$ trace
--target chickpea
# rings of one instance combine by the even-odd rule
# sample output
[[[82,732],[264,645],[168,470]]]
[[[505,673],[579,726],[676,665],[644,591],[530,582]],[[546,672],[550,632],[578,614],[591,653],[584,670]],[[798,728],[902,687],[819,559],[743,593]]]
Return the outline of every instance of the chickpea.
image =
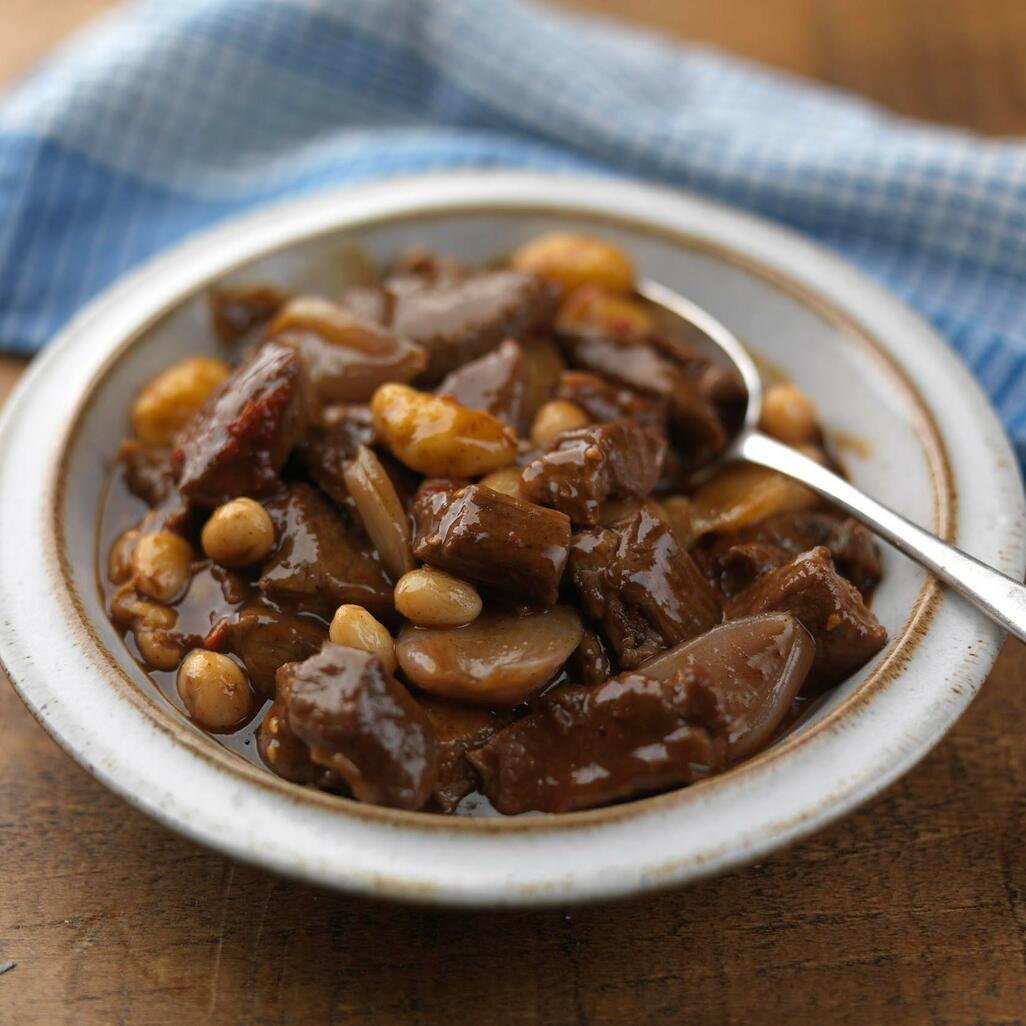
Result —
[[[393,639],[389,632],[374,616],[361,606],[353,604],[345,604],[338,607],[329,627],[329,640],[336,644],[376,654],[389,673],[394,673],[396,666],[396,659]]]
[[[223,360],[198,356],[186,359],[160,373],[144,387],[134,402],[131,413],[132,426],[138,438],[148,446],[169,446],[177,433],[214,390],[230,374],[230,368]]]
[[[648,313],[638,302],[624,295],[612,293],[595,284],[587,284],[575,289],[561,305],[558,316],[559,326],[565,329],[588,327],[600,328],[611,335],[632,338],[648,334],[653,328],[653,321]]]
[[[517,453],[517,442],[513,432],[490,414],[463,406],[450,397],[431,395],[400,384],[391,383],[378,387],[371,400],[371,412],[376,436],[407,466],[428,476],[445,477],[476,477],[512,463]]]
[[[205,554],[220,565],[231,568],[240,568],[259,563],[270,553],[275,543],[275,531],[270,517],[263,505],[246,497],[232,500],[216,509],[204,525],[201,536],[201,542]]]
[[[482,601],[476,589],[471,584],[428,566],[406,573],[397,583],[394,592],[395,608],[416,626],[429,627],[459,627],[470,623],[476,619],[482,610]]]
[[[761,420],[761,425],[766,432],[786,444],[795,445],[813,442],[818,438],[819,432],[814,405],[806,394],[795,385],[788,383],[771,385],[765,392]]]
[[[174,626],[177,620],[177,613],[169,607],[141,599],[132,581],[118,588],[111,601],[111,618],[122,627],[134,628],[139,626],[168,629]]]
[[[173,670],[178,666],[182,656],[181,643],[177,641],[165,631],[160,629],[137,628],[135,632],[135,640],[140,653],[147,664],[154,669],[168,671]]]
[[[228,656],[203,650],[193,650],[180,665],[177,676],[177,691],[190,716],[199,724],[210,730],[225,731],[237,726],[250,715],[252,708],[252,695],[248,681],[242,669]]]
[[[136,544],[140,536],[139,528],[130,528],[121,534],[111,546],[108,556],[108,580],[114,584],[123,584],[131,578],[132,572],[132,555]]]
[[[149,534],[144,534],[136,543],[132,558],[135,585],[140,592],[160,602],[168,604],[176,600],[186,588],[190,578],[193,554],[190,544],[179,535],[166,529]]]
[[[553,400],[544,404],[535,416],[531,429],[531,440],[539,449],[548,450],[559,433],[584,427],[591,423],[591,419],[585,411],[575,403],[565,400]]]
[[[479,484],[506,495],[521,499],[526,499],[521,489],[522,475],[522,467],[511,465],[492,472],[479,480]]]
[[[633,288],[634,272],[632,261],[621,249],[599,238],[567,232],[557,232],[541,236],[521,246],[512,254],[510,262],[515,269],[534,273],[555,283],[565,294],[584,284],[593,283],[603,286],[611,292],[624,293]]]

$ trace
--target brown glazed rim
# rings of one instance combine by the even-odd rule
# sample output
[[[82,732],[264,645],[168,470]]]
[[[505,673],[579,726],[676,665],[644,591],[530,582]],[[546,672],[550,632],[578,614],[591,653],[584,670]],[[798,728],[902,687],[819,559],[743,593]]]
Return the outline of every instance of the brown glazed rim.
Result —
[[[88,617],[70,571],[62,518],[71,445],[83,418],[96,399],[99,384],[160,319],[222,277],[262,257],[332,235],[351,235],[379,225],[480,215],[565,217],[580,222],[623,228],[662,239],[720,261],[761,280],[789,296],[870,354],[883,372],[899,386],[914,414],[916,432],[924,451],[933,487],[933,531],[946,540],[955,540],[957,496],[946,446],[930,409],[897,360],[856,318],[805,284],[734,249],[685,231],[654,224],[642,218],[532,202],[523,204],[473,200],[465,205],[439,204],[412,211],[356,218],[249,252],[165,302],[115,348],[89,382],[73,414],[54,465],[52,523],[59,569],[80,623],[117,678],[121,693],[155,726],[198,757],[290,802],[314,804],[330,812],[405,828],[483,833],[561,830],[599,826],[686,804],[698,790],[707,798],[721,784],[734,781],[780,759],[825,732],[833,731],[901,673],[926,634],[941,599],[941,589],[931,577],[925,581],[902,627],[890,641],[881,661],[840,705],[818,721],[732,769],[699,784],[613,806],[568,813],[516,818],[475,818],[406,811],[370,805],[290,783],[236,755],[187,720],[166,701],[144,694],[119,660],[101,640]],[[812,808],[796,819],[802,821],[816,814]]]

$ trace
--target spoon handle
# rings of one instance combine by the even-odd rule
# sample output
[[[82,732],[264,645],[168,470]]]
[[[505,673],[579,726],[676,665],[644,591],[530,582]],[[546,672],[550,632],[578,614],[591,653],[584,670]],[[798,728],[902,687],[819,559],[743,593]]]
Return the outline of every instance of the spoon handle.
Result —
[[[1021,640],[1026,640],[1026,587],[940,539],[860,491],[842,478],[811,459],[757,431],[742,434],[735,451],[741,458],[787,475],[834,502],[967,599]]]

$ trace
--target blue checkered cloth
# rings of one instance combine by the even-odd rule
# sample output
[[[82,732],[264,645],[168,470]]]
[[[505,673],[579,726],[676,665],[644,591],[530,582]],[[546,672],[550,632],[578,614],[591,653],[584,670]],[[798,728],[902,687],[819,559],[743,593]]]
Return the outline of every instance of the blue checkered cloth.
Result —
[[[333,185],[431,169],[488,166],[622,173],[686,187],[789,224],[842,254],[916,307],[949,339],[977,374],[1026,458],[1026,144],[998,141],[896,118],[863,101],[718,55],[514,0],[149,0],[120,9],[58,52],[0,103],[0,348],[29,353],[44,344],[81,304],[135,263],[197,229],[259,204]]]

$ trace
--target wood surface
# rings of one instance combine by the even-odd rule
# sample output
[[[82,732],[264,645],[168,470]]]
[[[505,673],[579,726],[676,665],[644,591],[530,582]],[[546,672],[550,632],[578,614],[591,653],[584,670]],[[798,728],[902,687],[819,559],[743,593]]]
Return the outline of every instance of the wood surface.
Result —
[[[427,911],[355,900],[288,882],[225,860],[171,834],[112,797],[58,750],[6,686],[0,686],[0,957],[18,964],[0,977],[0,1025],[227,1023],[265,1024],[528,1023],[624,1026],[637,1023],[1008,1024],[1026,1022],[1026,649],[1009,643],[977,703],[932,755],[872,806],[763,864],[683,891],[613,905],[515,914]],[[1003,133],[1026,129],[1026,3],[1013,0],[581,0],[575,6],[617,14],[861,92],[904,112]],[[50,42],[103,6],[102,0],[0,0],[0,75],[10,79]],[[10,387],[22,364],[0,361],[0,395]]]

